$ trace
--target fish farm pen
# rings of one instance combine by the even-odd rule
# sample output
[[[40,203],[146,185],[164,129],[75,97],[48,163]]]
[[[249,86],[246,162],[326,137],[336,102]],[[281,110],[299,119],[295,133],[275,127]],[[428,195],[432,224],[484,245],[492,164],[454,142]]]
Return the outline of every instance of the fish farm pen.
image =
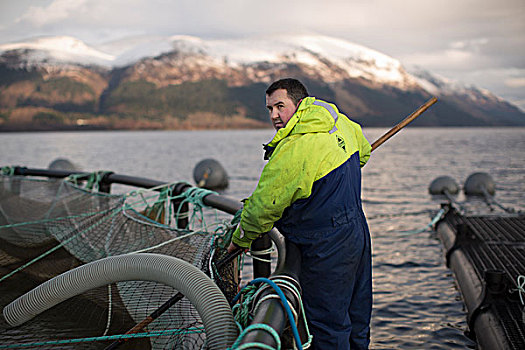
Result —
[[[298,275],[301,263],[298,248],[286,241],[275,228],[252,245],[253,279],[240,290],[244,254],[228,254],[226,248],[240,219],[241,202],[222,196],[215,192],[185,183],[170,183],[108,172],[83,172],[72,170],[13,167],[1,169],[0,181],[0,308],[0,349],[58,348],[63,349],[237,349],[257,348],[276,349],[308,348],[311,340],[302,305]],[[431,224],[443,244],[447,266],[452,270],[466,307],[469,336],[476,341],[480,349],[525,349],[525,214],[500,205],[494,198],[494,185],[488,174],[476,173],[467,179],[463,189],[467,197],[478,199],[458,202],[455,196],[460,190],[451,178],[440,177],[430,185],[429,193],[446,199]],[[111,194],[114,185],[133,187],[122,194]],[[205,166],[199,184],[203,186],[210,176]],[[277,248],[277,260],[270,263],[272,245]]]
[[[495,191],[492,179],[485,173],[474,173],[465,181],[464,189],[465,195],[481,198],[481,203],[486,204],[485,210],[471,210],[467,203],[459,203],[451,196],[458,192],[458,188],[451,178],[444,177],[434,180],[429,189],[432,195],[446,195],[448,201],[442,204],[442,217],[435,225],[435,229],[445,248],[446,265],[453,271],[467,310],[467,321],[469,329],[469,336],[476,340],[480,349],[525,349],[525,214],[502,206],[495,201],[493,197]]]
[[[307,348],[311,339],[305,320],[297,274],[300,262],[293,244],[286,244],[278,231],[273,230],[252,245],[254,279],[239,292],[240,274],[244,257],[242,249],[232,254],[227,253],[226,248],[240,219],[241,202],[220,195],[215,192],[183,183],[169,183],[107,172],[88,173],[72,170],[5,167],[0,176],[0,303],[4,315],[0,319],[0,348],[173,349],[207,349],[246,348],[252,344],[276,348]],[[110,194],[113,184],[133,187],[132,191],[121,194]],[[273,264],[268,260],[272,244],[276,247],[278,258]]]

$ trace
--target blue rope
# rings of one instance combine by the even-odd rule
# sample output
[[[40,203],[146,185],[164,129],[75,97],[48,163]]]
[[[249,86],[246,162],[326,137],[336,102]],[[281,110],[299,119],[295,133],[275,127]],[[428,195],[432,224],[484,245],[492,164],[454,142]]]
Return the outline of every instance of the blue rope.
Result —
[[[33,343],[18,344],[4,345],[0,345],[0,349],[5,349],[51,345],[68,344],[95,341],[115,340],[122,339],[138,338],[153,337],[165,335],[176,334],[202,333],[205,329],[198,327],[197,328],[181,329],[177,329],[154,331],[143,333],[124,334],[118,335],[105,336],[93,337],[79,338],[58,340],[52,341],[48,341]]]
[[[445,212],[445,210],[444,209],[440,209],[440,210],[437,214],[431,221],[431,222],[421,229],[409,231],[401,231],[402,234],[407,235],[418,234],[426,231],[433,226],[441,219]]]
[[[271,280],[266,278],[256,278],[248,283],[243,289],[250,285],[258,283],[267,283],[273,288],[280,298],[289,320],[291,326],[295,341],[297,345],[298,349],[302,349],[302,346],[300,338],[291,309],[285,296],[280,287]],[[234,305],[240,297],[241,293],[240,291],[235,297],[232,302]]]

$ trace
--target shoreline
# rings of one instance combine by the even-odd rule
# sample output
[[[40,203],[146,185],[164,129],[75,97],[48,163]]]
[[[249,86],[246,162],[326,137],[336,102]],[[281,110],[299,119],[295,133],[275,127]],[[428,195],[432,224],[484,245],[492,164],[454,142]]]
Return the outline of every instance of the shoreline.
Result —
[[[228,127],[193,127],[171,128],[115,128],[91,126],[84,126],[80,127],[76,126],[69,127],[45,128],[30,128],[16,127],[4,128],[0,127],[0,134],[19,133],[31,133],[54,132],[75,132],[98,131],[104,132],[121,131],[195,131],[218,130],[222,130],[226,131],[231,130],[262,130],[273,129],[269,124],[267,127],[263,126],[250,126]],[[430,129],[434,128],[439,129],[454,129],[477,128],[481,129],[492,128],[502,129],[519,128],[525,128],[525,126],[505,126],[483,125],[459,126],[435,125],[437,126],[422,126],[414,125],[409,128],[426,129]],[[375,128],[379,129],[390,128],[390,125],[375,125],[371,126],[362,126],[362,128],[370,129]]]

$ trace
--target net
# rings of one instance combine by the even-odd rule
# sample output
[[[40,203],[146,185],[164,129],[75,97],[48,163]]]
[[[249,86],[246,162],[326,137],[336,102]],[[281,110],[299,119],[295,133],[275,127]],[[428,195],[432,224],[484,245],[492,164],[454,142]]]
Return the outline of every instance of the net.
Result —
[[[119,195],[96,192],[92,181],[82,182],[75,178],[62,180],[42,179],[1,175],[0,180],[0,307],[4,308],[8,303],[45,281],[80,265],[106,257],[130,253],[145,252],[173,256],[191,263],[212,278],[230,302],[238,290],[239,263],[235,261],[219,268],[215,264],[224,254],[234,226],[226,216],[203,206],[196,189],[178,196],[173,196],[169,185],[154,190],[138,190]],[[131,334],[125,334],[138,323],[146,319],[168,300],[179,293],[173,288],[159,283],[143,281],[130,281],[114,283],[94,289],[61,303],[20,326],[11,328],[2,317],[0,323],[0,348],[70,348],[101,349],[119,342],[119,348],[148,349],[197,349],[206,348],[206,336],[200,316],[185,296],[144,327]],[[188,203],[190,210],[187,227],[176,227],[188,213],[172,206],[173,201]]]

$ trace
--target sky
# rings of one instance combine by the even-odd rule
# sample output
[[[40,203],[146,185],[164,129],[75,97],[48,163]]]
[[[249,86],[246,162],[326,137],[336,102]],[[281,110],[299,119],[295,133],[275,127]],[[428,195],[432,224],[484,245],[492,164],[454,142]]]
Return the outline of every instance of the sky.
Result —
[[[418,66],[443,77],[484,88],[517,105],[525,112],[525,0],[289,0],[74,0],[0,0],[0,44],[46,35],[66,35],[75,37],[92,46],[132,36],[145,35],[192,35],[207,39],[218,38],[241,38],[270,34],[318,34],[338,37],[377,50],[399,60],[406,67]]]

